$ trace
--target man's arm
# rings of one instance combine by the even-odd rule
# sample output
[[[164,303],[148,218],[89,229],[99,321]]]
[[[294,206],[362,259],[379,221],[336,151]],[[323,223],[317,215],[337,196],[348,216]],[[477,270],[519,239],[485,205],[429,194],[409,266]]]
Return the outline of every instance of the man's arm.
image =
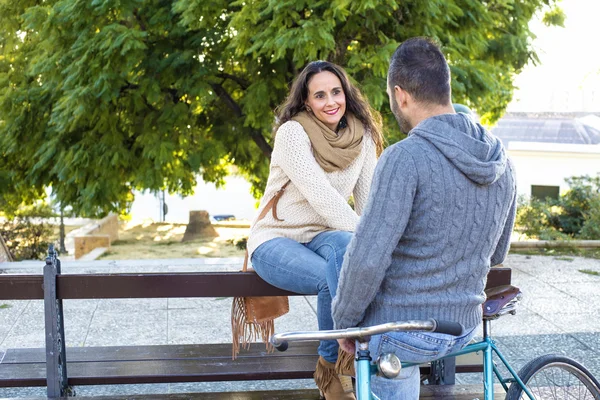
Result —
[[[497,265],[502,263],[505,259],[508,253],[510,245],[511,236],[513,229],[516,216],[517,198],[516,187],[514,187],[514,179],[513,182],[513,187],[514,193],[510,207],[507,219],[501,235],[495,250],[491,258],[491,266]]]
[[[388,268],[391,264],[392,254],[404,232],[410,216],[418,179],[415,164],[410,154],[399,145],[394,145],[384,152],[376,168],[368,202],[354,235],[348,247],[340,274],[340,278],[336,296],[332,306],[332,313],[336,330],[355,326],[363,319],[366,309],[376,296]]]

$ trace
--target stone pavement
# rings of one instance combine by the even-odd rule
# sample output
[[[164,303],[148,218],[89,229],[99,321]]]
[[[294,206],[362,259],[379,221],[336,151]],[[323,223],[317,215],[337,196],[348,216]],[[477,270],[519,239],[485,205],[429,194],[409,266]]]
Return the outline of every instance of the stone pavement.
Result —
[[[504,265],[513,268],[513,281],[525,294],[516,316],[507,316],[493,323],[493,333],[501,349],[513,365],[518,368],[535,356],[547,353],[558,353],[571,356],[586,365],[595,376],[600,377],[600,276],[581,272],[585,270],[600,272],[600,261],[582,258],[516,255],[511,254]],[[64,302],[66,346],[102,346],[201,343],[230,343],[230,299],[182,299],[69,300]],[[63,261],[63,273],[233,271],[240,270],[242,259],[206,259],[195,259],[96,261]],[[0,303],[0,359],[7,348],[44,347],[43,301],[13,301]],[[312,388],[315,384],[309,380],[280,382],[269,381],[139,385],[99,386],[77,387],[77,395],[95,395],[243,390],[263,390],[281,388]],[[316,329],[316,297],[292,297],[290,313],[278,320],[276,326],[277,331]],[[0,263],[0,273],[34,274],[42,272],[43,262]],[[0,397],[45,396],[45,388],[0,388]],[[476,383],[481,379],[477,374],[459,375],[459,382]]]

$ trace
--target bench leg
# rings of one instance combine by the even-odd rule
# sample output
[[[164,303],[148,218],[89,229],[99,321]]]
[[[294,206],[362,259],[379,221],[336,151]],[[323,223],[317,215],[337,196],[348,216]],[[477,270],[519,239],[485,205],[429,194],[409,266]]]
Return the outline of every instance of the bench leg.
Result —
[[[62,300],[57,298],[57,286],[56,288],[57,275],[61,273],[60,268],[60,261],[57,257],[53,245],[50,245],[49,252],[44,269],[44,302],[45,324],[46,346],[46,361],[47,393],[49,398],[68,396],[71,392],[68,387],[66,360],[66,354]]]
[[[428,379],[429,384],[438,385],[451,385],[455,384],[456,357],[451,357],[440,360],[436,360],[431,363],[431,371],[430,375]]]

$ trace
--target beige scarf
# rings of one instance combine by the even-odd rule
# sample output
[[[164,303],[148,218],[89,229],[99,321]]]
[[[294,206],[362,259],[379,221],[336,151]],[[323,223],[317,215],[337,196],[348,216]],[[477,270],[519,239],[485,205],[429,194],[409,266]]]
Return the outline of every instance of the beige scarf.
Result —
[[[324,171],[331,172],[344,169],[349,166],[360,153],[362,148],[361,144],[364,133],[364,127],[361,121],[357,119],[353,114],[346,113],[347,126],[339,130],[337,133],[333,131],[311,113],[303,111],[292,118],[295,121],[299,122],[307,133],[312,145],[314,157]]]

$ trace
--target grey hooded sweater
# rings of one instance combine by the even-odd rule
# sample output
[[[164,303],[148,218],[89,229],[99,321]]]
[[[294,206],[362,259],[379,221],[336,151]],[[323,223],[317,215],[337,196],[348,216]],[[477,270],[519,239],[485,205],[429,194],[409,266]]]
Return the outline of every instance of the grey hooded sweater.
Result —
[[[464,114],[443,114],[424,120],[410,132],[406,139],[387,148],[378,162],[372,184],[368,202],[347,251],[341,271],[337,293],[332,305],[333,322],[338,329],[397,321],[433,318],[461,323],[467,330],[481,323],[486,277],[491,265],[501,264],[507,253],[515,216],[516,202],[516,185],[513,169],[500,140]]]

